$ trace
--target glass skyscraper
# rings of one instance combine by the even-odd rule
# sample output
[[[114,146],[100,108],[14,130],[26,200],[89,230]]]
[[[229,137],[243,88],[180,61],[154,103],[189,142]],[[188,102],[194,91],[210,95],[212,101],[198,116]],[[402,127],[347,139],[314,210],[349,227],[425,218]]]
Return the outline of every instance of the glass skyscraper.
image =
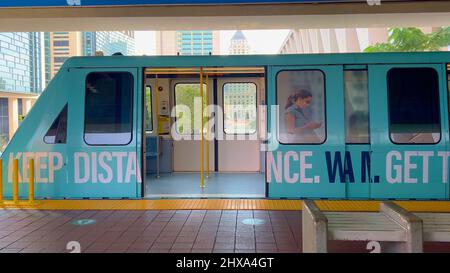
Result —
[[[90,56],[95,55],[95,51],[102,51],[105,56],[111,55],[119,52],[125,55],[133,55],[135,51],[135,46],[134,31],[116,31],[114,32],[101,31],[97,32],[83,32],[83,52],[85,56]]]
[[[155,43],[156,55],[220,55],[220,31],[204,31],[200,30],[186,31],[181,30],[177,31],[155,31]]]
[[[207,55],[212,54],[213,50],[213,35],[212,31],[177,31],[177,48],[180,55]]]
[[[48,52],[46,51],[46,61],[51,64],[46,68],[50,75],[50,77],[46,79],[51,79],[56,74],[67,59],[74,56],[94,56],[97,51],[102,51],[105,56],[111,55],[117,52],[120,52],[124,55],[133,55],[135,50],[134,31],[116,31],[114,32],[101,31],[97,32],[53,32],[49,33],[49,48]]]
[[[38,93],[42,91],[42,78],[41,73],[42,69],[41,56],[41,37],[40,33],[30,32],[16,32],[12,33],[0,33],[0,90],[8,92],[23,92]]]
[[[23,117],[22,115],[27,113],[36,97],[42,90],[43,79],[42,75],[43,69],[43,64],[41,58],[43,49],[41,44],[43,35],[37,32],[14,32],[12,33],[0,33],[0,150],[3,148],[14,133]]]
[[[50,51],[51,53],[50,38],[50,34],[49,32],[45,32],[44,35],[44,54],[45,58],[44,62],[45,80],[45,86],[47,86],[50,81],[51,77],[51,58]]]

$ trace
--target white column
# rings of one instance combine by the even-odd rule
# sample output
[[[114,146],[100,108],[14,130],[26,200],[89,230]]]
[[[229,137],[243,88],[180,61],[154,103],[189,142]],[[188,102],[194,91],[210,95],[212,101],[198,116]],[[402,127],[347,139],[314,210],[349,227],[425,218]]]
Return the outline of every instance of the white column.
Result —
[[[30,99],[22,99],[22,111],[23,115],[27,115],[30,110],[31,110],[32,106],[32,101],[34,100]]]
[[[18,127],[18,105],[17,98],[8,98],[8,107],[9,131],[9,138],[11,139],[13,136]]]

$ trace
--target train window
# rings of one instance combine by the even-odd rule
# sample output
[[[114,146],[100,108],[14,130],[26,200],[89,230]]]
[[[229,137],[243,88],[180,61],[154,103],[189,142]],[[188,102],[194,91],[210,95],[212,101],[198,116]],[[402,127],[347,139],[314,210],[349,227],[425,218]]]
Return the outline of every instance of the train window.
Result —
[[[133,86],[133,75],[127,72],[101,72],[97,73],[91,73],[87,76],[86,83],[85,114],[85,127],[84,138],[86,143],[90,145],[126,145],[131,142],[132,136],[132,108]]]
[[[344,87],[345,107],[346,143],[353,144],[362,144],[369,143],[369,122],[368,99],[368,83],[367,70],[348,70],[344,72]]]
[[[68,108],[67,103],[54,121],[44,137],[44,142],[48,144],[62,143],[66,143],[67,129],[67,110]]]
[[[439,78],[436,70],[429,68],[393,68],[387,73],[388,91],[389,115],[389,128],[391,141],[398,144],[429,143],[429,144],[439,142],[441,133],[440,129],[439,84]]]
[[[256,130],[257,93],[256,84],[252,83],[227,83],[223,86],[224,126],[224,132],[227,134],[254,134]]]
[[[175,85],[175,100],[176,124],[176,129],[179,134],[190,135],[195,134],[199,134],[201,126],[201,105],[200,84],[188,83],[180,83]],[[206,86],[207,85],[203,84],[203,88],[204,96],[206,96]],[[204,101],[204,109],[206,109],[207,103],[205,98]],[[204,117],[205,122],[207,122],[208,118]]]
[[[277,74],[277,101],[280,106],[279,121],[279,142],[286,144],[319,144],[324,142],[326,138],[325,125],[325,76],[323,72],[319,70],[293,70],[289,71],[282,71]]]
[[[145,89],[145,131],[147,132],[151,132],[153,131],[152,112],[152,99],[151,86],[146,86]]]

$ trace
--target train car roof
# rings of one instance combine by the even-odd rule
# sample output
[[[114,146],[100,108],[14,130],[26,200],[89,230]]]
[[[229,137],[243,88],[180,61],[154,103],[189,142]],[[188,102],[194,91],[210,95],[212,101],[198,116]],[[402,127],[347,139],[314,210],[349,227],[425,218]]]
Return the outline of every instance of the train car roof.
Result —
[[[450,63],[450,52],[399,52],[397,53],[351,53],[317,54],[296,54],[274,55],[217,55],[213,56],[209,55],[193,56],[93,56],[85,57],[74,57],[70,58],[64,63],[63,68],[114,67],[203,67],[215,66],[219,67],[226,66],[242,66],[293,65],[297,66],[304,65],[354,65],[392,64],[396,63],[400,64],[442,63]]]

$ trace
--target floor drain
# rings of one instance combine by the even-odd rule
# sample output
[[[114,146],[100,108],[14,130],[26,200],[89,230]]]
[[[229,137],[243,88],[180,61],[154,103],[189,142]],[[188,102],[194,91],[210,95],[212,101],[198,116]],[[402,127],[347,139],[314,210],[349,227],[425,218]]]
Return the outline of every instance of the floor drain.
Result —
[[[245,219],[241,222],[244,224],[249,225],[260,225],[265,223],[265,221],[261,219],[255,218],[247,218],[249,219]]]
[[[73,225],[80,226],[84,226],[94,224],[96,223],[96,220],[90,219],[79,219],[81,220],[76,220],[72,222]]]

